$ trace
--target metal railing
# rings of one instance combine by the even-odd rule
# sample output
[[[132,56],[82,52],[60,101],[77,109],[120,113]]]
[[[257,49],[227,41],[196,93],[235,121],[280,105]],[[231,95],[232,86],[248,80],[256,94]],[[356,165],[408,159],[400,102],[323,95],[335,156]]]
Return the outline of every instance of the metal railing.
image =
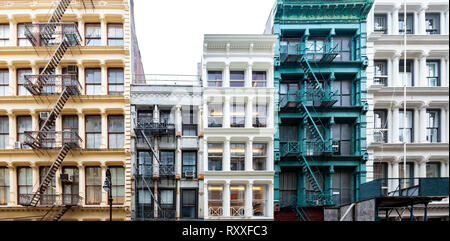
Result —
[[[373,138],[375,143],[387,143],[388,141],[388,130],[386,129],[374,129],[373,134]]]
[[[174,208],[163,208],[163,207],[160,209],[158,209],[158,220],[175,220],[176,216],[176,209]]]
[[[231,206],[230,209],[230,215],[233,216],[238,216],[243,217],[245,214],[245,207],[241,206]]]
[[[302,154],[308,156],[316,156],[331,152],[335,153],[339,151],[339,144],[338,146],[339,140],[332,140],[324,142],[320,141],[304,140],[300,142],[296,141],[288,142],[280,142],[280,152],[281,156],[285,156],[289,154]]]
[[[208,215],[211,216],[223,216],[223,208],[218,206],[210,206],[208,209]]]
[[[38,206],[81,206],[83,202],[82,201],[83,198],[77,194],[42,194],[40,198],[40,202],[38,202]],[[26,206],[30,204],[32,200],[34,194],[19,194],[19,204],[22,205]]]
[[[175,174],[175,166],[173,165],[169,165],[161,164],[159,167],[159,175],[162,176],[174,176]]]
[[[310,191],[306,190],[305,193],[305,204],[308,206],[316,206],[333,205],[333,201],[331,197],[331,195],[318,193],[314,191]]]
[[[78,80],[78,75],[73,74],[49,75],[43,74],[45,75],[25,75],[25,82],[24,87],[31,93],[35,93],[35,87],[42,87],[41,95],[51,95],[60,93],[66,88],[69,92],[69,94],[74,95],[80,95],[82,91],[82,87]]]
[[[388,78],[387,76],[375,76],[373,82],[374,86],[375,85],[387,86],[387,82]]]
[[[68,143],[73,148],[80,148],[81,146],[82,140],[78,133],[73,131],[24,131],[25,137],[23,144],[33,147],[38,144],[40,148],[48,148],[50,149],[55,148],[59,148]]]
[[[69,46],[75,46],[80,45],[82,39],[80,34],[76,23],[66,23],[60,22],[58,23],[39,23],[25,24],[25,35],[30,42],[34,46],[53,46],[57,45],[63,41],[67,42]]]
[[[174,134],[175,130],[175,125],[174,123],[160,122],[155,122],[152,118],[142,117],[138,117],[135,121],[135,128],[149,130],[157,134]]]

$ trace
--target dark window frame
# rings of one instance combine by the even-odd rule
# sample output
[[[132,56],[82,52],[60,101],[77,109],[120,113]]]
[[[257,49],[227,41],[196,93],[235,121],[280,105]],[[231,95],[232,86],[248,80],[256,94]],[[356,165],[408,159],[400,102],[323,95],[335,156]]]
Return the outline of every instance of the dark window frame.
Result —
[[[437,109],[427,109],[426,112],[426,120],[427,122],[426,127],[427,131],[426,138],[428,142],[433,143],[437,143],[441,142],[441,134],[440,132],[442,127],[440,126],[442,125],[441,120],[441,110]],[[433,112],[437,115],[435,122],[436,121],[438,126],[436,128],[435,126],[431,127],[429,126],[430,122],[429,117],[430,119],[430,113]],[[435,129],[436,135],[436,137],[433,137],[431,141],[429,139],[430,133],[429,135],[431,129]]]
[[[387,34],[388,29],[387,18],[387,14],[374,13],[374,32],[380,32],[384,34]],[[378,30],[376,26],[377,22],[377,18],[379,19],[383,19],[384,21],[384,26],[382,25],[381,24]]]
[[[406,16],[407,20],[406,25],[406,34],[413,34],[415,33],[414,24],[414,14],[412,13],[408,13],[407,11]],[[398,21],[399,27],[398,25],[399,34],[402,35],[404,31],[400,25],[401,22],[405,23],[404,22],[404,14],[403,12],[399,12],[398,15]],[[409,25],[407,24],[410,23]]]
[[[406,109],[407,114],[409,111],[411,114],[411,127],[407,128],[406,129],[410,131],[410,141],[406,142],[408,143],[412,143],[415,141],[414,130],[414,110],[412,109]],[[404,141],[400,139],[404,138],[403,137],[403,128],[401,127],[400,126],[403,122],[403,117],[401,117],[402,114],[404,110],[400,108],[399,112],[399,141],[402,142]],[[408,118],[407,119],[408,121]]]
[[[107,71],[107,79],[108,77],[107,83],[108,87],[107,90],[107,94],[110,95],[123,95],[124,93],[124,83],[125,81],[124,68],[123,68],[117,67],[119,68],[108,68]],[[116,71],[121,69],[123,78],[121,83],[111,83],[111,77],[110,75],[111,71]],[[112,86],[122,86],[123,91],[111,91],[110,88]],[[116,80],[117,82],[117,77]]]
[[[426,60],[427,78],[428,82],[428,86],[441,86],[441,61],[439,60],[429,59],[431,60]],[[437,74],[437,76],[429,76],[429,63],[433,63],[436,64],[437,68],[436,72]],[[432,79],[436,79],[436,85],[434,85],[430,84]]]
[[[224,144],[220,142],[209,142],[207,143],[208,147],[208,154],[207,152],[208,158],[208,171],[223,171],[223,158]],[[217,155],[211,155],[210,151],[210,145],[217,145],[221,147],[222,148],[222,152],[218,154],[216,152],[215,154]],[[220,163],[218,160],[217,162],[221,165],[220,166],[217,170],[212,168],[210,158],[221,158]],[[219,165],[216,164],[213,166],[219,166]],[[216,162],[216,161],[214,161],[215,164]]]
[[[115,23],[116,22],[110,22],[112,23],[108,23],[106,27],[107,27],[107,45],[110,46],[124,46],[124,34],[125,36],[124,29],[124,24],[119,22]],[[109,30],[111,25],[121,25],[122,29],[122,36],[120,37],[110,37],[110,33]],[[111,45],[110,40],[121,40],[122,42],[122,44],[120,45]]]
[[[210,87],[222,87],[223,85],[223,71],[221,70],[208,70],[207,73],[207,86]],[[213,75],[217,78],[214,80],[209,77]],[[220,79],[221,80],[217,79],[218,74],[219,75],[220,72]],[[212,84],[213,83],[215,84]]]
[[[96,22],[93,22],[89,23],[85,23],[85,46],[102,46],[101,39],[102,39],[101,36],[102,36],[101,23]],[[98,26],[100,30],[100,36],[88,36],[87,34],[87,30],[89,25],[97,27]],[[100,44],[98,45],[89,45],[89,40],[100,40]]]
[[[183,150],[182,153],[182,178],[186,178],[185,175],[185,171],[187,171],[187,169],[193,169],[194,175],[193,179],[197,177],[197,164],[198,160],[197,159],[198,154],[197,151],[185,150]],[[194,153],[194,164],[185,164],[185,159],[184,154],[186,153]],[[189,168],[184,168],[187,167]]]
[[[230,70],[230,74],[229,83],[230,87],[234,88],[245,87],[245,71],[243,70]],[[244,78],[240,79],[234,78],[231,76],[236,75],[242,76]]]
[[[181,211],[180,209],[181,215],[180,213],[181,218],[186,219],[197,219],[198,217],[198,190],[194,188],[182,188],[181,191],[181,202],[180,200],[181,206]],[[189,204],[187,205],[183,203],[184,197],[184,192],[187,191],[194,191],[195,203],[196,204]],[[194,207],[194,217],[189,217],[183,216],[183,208],[187,206],[191,208]]]
[[[425,13],[425,30],[427,35],[432,35],[439,34],[441,33],[440,18],[440,13],[432,12],[429,12]],[[428,20],[430,20],[430,19],[434,21],[433,26],[432,30],[428,28]]]
[[[389,85],[388,84],[388,65],[387,60],[383,59],[384,60],[374,60],[374,84],[379,84],[385,86]],[[377,68],[380,67],[382,73],[377,74]]]

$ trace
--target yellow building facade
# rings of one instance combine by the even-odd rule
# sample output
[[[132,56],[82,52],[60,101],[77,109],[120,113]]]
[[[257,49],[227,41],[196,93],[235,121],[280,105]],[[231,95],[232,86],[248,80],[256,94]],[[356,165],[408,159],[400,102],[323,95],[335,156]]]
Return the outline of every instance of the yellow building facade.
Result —
[[[134,30],[132,16],[132,1],[126,0],[105,0],[101,1],[79,0],[49,0],[15,1],[0,0],[0,220],[39,220],[94,221],[109,220],[108,192],[103,188],[108,168],[111,172],[113,207],[112,220],[130,220],[132,201],[132,168],[130,148],[131,142],[130,87],[133,72],[140,63],[136,64],[133,52],[138,52],[133,44]],[[61,42],[69,43],[64,50]],[[46,38],[45,33],[50,33]]]

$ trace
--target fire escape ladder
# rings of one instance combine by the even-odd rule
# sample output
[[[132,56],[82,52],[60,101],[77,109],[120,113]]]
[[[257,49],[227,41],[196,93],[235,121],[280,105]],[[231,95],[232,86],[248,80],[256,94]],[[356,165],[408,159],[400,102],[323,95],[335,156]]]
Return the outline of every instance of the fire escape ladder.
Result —
[[[72,206],[68,205],[62,205],[64,206],[60,206],[57,212],[51,217],[50,221],[59,221],[61,218]]]
[[[34,148],[40,147],[42,143],[41,142],[42,139],[45,138],[46,134],[45,133],[52,130],[51,129],[52,127],[55,123],[56,118],[58,117],[70,97],[69,92],[67,88],[64,88],[52,110],[42,126],[39,133],[32,146]]]
[[[309,164],[306,156],[301,154],[302,158],[300,161],[300,164],[302,168],[303,172],[308,180],[309,183],[315,192],[317,195],[318,193],[318,200],[320,201],[324,201],[325,199],[325,197],[323,191],[314,174]]]
[[[59,0],[58,4],[55,10],[49,20],[48,23],[55,23],[60,22],[66,10],[70,4],[71,2],[71,0]]]
[[[56,68],[57,67],[64,56],[66,52],[69,47],[69,44],[67,40],[65,39],[63,40],[62,40],[51,57],[50,61],[47,64],[41,73],[41,75],[49,75],[54,74],[54,72]]]
[[[54,177],[62,162],[64,160],[71,148],[70,144],[65,143],[60,150],[56,158],[49,169],[44,179],[40,185],[38,189],[33,195],[31,201],[29,205],[32,206],[36,206],[39,201],[41,196],[47,189],[49,184]]]
[[[301,221],[311,221],[310,217],[308,215],[302,207],[295,207],[295,211],[296,215],[300,222]]]
[[[156,155],[154,150],[150,141],[147,137],[144,131],[144,130],[141,129],[140,132],[144,139],[147,145],[150,147],[152,154],[155,158],[159,165],[161,165],[161,163],[158,158],[157,155]]]
[[[154,194],[153,193],[148,183],[145,179],[144,176],[141,176],[141,177],[147,188],[150,193],[150,194],[152,198],[152,200],[155,200],[157,201],[153,203],[156,203],[158,209],[161,213],[165,213],[164,212],[161,208],[159,204],[159,200],[156,200]]]
[[[317,126],[316,122],[311,115],[305,103],[300,103],[299,106],[301,108],[299,108],[301,116],[301,118],[306,119],[306,122],[305,122],[312,135],[314,140],[319,141],[320,141],[325,144],[325,140]]]
[[[307,55],[303,55],[300,60],[300,66],[304,72],[305,76],[307,77],[308,83],[312,85],[315,91],[316,90],[323,96],[325,96],[325,92],[315,74],[313,71],[308,59]],[[311,77],[312,75],[313,79],[309,78],[310,75]]]

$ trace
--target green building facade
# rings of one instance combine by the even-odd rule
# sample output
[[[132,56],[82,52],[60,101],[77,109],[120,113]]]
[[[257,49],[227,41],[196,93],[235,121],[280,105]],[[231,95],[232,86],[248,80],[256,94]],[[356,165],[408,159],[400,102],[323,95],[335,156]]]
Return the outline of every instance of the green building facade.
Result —
[[[275,220],[289,220],[289,214],[299,220],[319,219],[323,218],[323,207],[337,206],[353,202],[358,199],[360,185],[365,182],[365,163],[368,158],[366,147],[366,113],[368,109],[366,98],[366,69],[368,65],[368,59],[366,55],[366,18],[374,0],[338,0],[334,1],[304,0],[277,0],[265,31],[279,36],[275,50],[274,86],[278,93],[275,99],[277,104],[275,122],[277,130],[274,138],[275,164],[274,200],[276,207]]]

